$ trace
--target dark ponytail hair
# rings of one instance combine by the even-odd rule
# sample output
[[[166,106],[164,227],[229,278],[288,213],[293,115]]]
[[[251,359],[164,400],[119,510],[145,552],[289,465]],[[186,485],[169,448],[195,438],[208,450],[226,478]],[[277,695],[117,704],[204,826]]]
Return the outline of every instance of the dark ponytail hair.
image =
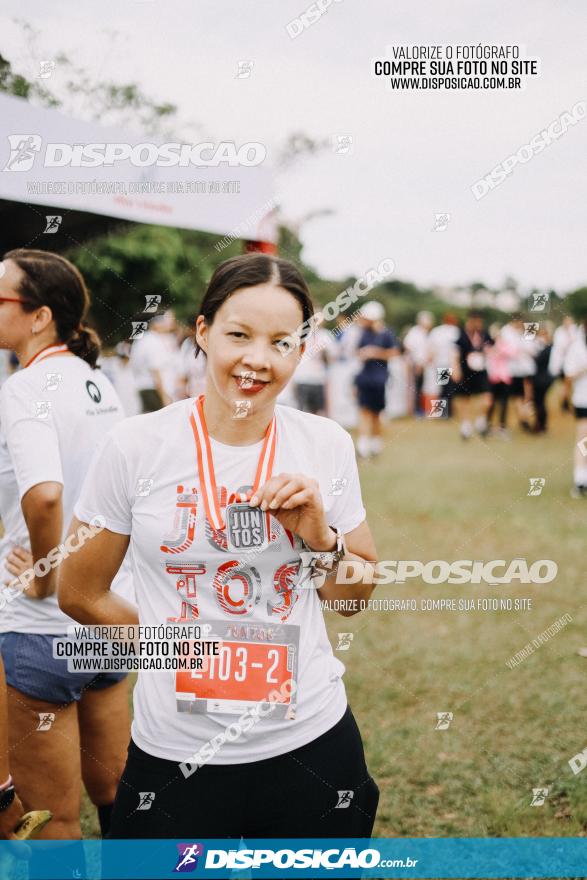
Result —
[[[77,268],[69,261],[56,253],[22,248],[10,251],[4,255],[4,260],[10,260],[17,264],[23,273],[18,292],[23,298],[21,306],[26,313],[44,306],[50,307],[52,313],[59,341],[66,344],[71,352],[85,361],[94,369],[101,350],[100,340],[96,332],[86,324],[85,319],[90,303],[88,291],[83,277]]]
[[[298,300],[303,312],[303,319],[300,324],[309,320],[315,312],[308,287],[301,273],[294,263],[278,257],[261,253],[249,253],[228,259],[219,265],[213,273],[203,298],[198,314],[204,317],[208,326],[212,324],[216,313],[230,295],[240,289],[271,282],[287,290]],[[197,357],[201,349],[196,341],[195,356]]]

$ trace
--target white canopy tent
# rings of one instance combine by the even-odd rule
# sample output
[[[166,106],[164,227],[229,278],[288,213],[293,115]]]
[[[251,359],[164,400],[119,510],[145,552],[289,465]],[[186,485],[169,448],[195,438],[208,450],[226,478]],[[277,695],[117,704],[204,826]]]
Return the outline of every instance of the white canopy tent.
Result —
[[[3,249],[26,245],[44,231],[46,215],[62,215],[64,229],[75,238],[95,234],[118,220],[163,225],[267,242],[276,241],[275,207],[271,174],[265,164],[247,165],[188,166],[153,164],[152,158],[162,143],[151,137],[75,119],[53,109],[38,108],[22,99],[0,94],[0,108],[4,135],[0,141],[0,239]],[[153,145],[136,152],[133,157],[81,168],[79,158],[83,147],[88,158],[92,144],[94,156],[102,156],[111,145]],[[201,154],[208,158],[213,149]]]

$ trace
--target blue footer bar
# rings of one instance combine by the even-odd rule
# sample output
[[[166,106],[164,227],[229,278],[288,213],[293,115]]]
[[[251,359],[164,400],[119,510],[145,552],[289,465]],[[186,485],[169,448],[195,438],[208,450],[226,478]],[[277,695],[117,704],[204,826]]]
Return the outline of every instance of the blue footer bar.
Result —
[[[583,838],[515,838],[481,839],[467,838],[317,839],[229,840],[204,840],[29,841],[25,844],[0,841],[0,877],[12,880],[144,880],[179,877],[236,879],[267,878],[407,878],[572,878],[587,878],[587,840]]]

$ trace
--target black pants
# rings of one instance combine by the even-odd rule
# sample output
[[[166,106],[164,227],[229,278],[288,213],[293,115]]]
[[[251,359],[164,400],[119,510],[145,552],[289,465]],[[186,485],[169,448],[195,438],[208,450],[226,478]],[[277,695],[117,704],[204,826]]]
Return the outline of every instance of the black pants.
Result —
[[[153,757],[142,751],[131,741],[128,751],[128,759],[116,796],[108,839],[150,838],[198,840],[202,838],[297,838],[348,837],[369,838],[372,832],[379,796],[378,788],[367,770],[360,733],[351,710],[348,706],[345,714],[335,726],[314,741],[286,754],[252,763],[233,765],[204,765],[186,780],[176,762]],[[140,792],[151,792],[155,795],[149,809],[137,810]]]
[[[492,422],[494,413],[498,411],[499,426],[505,430],[507,423],[507,412],[510,395],[510,386],[506,383],[498,382],[491,384],[491,390],[493,397],[491,406],[488,415],[488,422]]]
[[[539,375],[534,378],[534,390],[535,422],[535,430],[540,431],[547,431],[548,414],[545,401],[547,393],[553,380],[544,379]]]

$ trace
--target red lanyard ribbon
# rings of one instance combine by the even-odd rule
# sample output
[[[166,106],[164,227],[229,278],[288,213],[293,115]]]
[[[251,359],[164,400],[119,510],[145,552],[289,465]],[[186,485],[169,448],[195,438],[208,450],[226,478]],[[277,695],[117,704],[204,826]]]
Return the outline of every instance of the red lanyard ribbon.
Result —
[[[200,486],[207,518],[213,528],[217,530],[223,530],[225,526],[219,503],[210,440],[203,412],[204,395],[200,395],[193,404],[190,415],[190,422],[194,436],[200,482]],[[276,418],[275,414],[266,431],[263,444],[258,463],[252,490],[248,493],[232,493],[228,503],[235,501],[248,501],[261,485],[265,483],[271,476],[275,457],[277,436]]]
[[[26,368],[49,357],[61,354],[69,351],[68,346],[64,344],[59,345],[50,345],[35,354],[23,367]]]

